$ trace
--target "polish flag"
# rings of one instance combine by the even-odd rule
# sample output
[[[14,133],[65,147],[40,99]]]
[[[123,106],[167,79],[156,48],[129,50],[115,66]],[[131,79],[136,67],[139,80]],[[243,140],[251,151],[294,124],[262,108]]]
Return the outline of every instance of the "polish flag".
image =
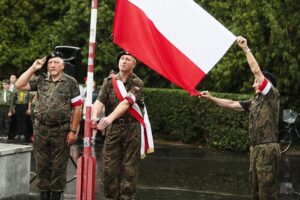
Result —
[[[216,63],[220,60],[236,39],[236,37],[221,24],[197,4],[192,0],[117,0],[113,32],[114,38],[113,42],[130,53],[143,63],[175,84],[186,90],[192,95],[196,95],[199,93],[194,89]]]

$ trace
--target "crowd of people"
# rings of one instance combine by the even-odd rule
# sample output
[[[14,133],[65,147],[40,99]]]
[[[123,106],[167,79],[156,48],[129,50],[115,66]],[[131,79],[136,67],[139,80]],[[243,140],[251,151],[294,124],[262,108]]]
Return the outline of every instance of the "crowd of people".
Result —
[[[0,91],[0,142],[17,143],[31,143],[33,139],[33,125],[32,120],[33,118],[32,111],[35,103],[36,93],[22,90],[16,88],[15,83],[17,80],[17,74],[11,74],[9,78],[2,81],[2,87]]]

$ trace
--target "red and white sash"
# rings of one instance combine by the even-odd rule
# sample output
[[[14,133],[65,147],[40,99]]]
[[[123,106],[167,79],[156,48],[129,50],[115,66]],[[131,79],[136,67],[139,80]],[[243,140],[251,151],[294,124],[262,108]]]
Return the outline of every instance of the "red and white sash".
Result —
[[[128,111],[131,115],[137,119],[141,126],[141,148],[140,152],[141,154],[141,158],[145,157],[146,153],[153,153],[154,151],[154,145],[151,126],[148,116],[146,106],[144,103],[144,114],[143,116],[142,112],[137,104],[137,103],[134,102],[131,107],[129,107]],[[116,74],[112,74],[112,82],[114,90],[119,101],[119,102],[123,101],[126,97],[130,97],[132,100],[132,95],[131,95],[127,92],[125,87],[122,81],[118,80],[116,80],[115,75]]]

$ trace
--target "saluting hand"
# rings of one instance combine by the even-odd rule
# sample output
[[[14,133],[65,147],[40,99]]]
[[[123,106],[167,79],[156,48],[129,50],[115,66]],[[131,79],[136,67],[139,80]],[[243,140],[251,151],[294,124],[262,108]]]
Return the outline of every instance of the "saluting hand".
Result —
[[[37,59],[32,65],[32,67],[36,70],[37,70],[41,69],[44,64],[46,61],[46,55],[45,57],[41,59]]]

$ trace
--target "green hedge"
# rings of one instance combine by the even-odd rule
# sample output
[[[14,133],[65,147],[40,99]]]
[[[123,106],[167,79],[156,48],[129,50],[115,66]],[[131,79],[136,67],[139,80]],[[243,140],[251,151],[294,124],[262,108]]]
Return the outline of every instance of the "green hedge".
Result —
[[[189,96],[187,92],[179,89],[161,89],[145,88],[145,100],[150,120],[152,125],[153,133],[155,138],[162,138],[172,140],[180,140],[185,143],[206,143],[212,147],[224,150],[245,151],[248,149],[248,114],[244,112],[238,112],[220,108],[204,100],[202,100],[197,97]],[[222,98],[227,98],[237,100],[244,100],[249,98],[249,95],[246,95],[211,93]]]

